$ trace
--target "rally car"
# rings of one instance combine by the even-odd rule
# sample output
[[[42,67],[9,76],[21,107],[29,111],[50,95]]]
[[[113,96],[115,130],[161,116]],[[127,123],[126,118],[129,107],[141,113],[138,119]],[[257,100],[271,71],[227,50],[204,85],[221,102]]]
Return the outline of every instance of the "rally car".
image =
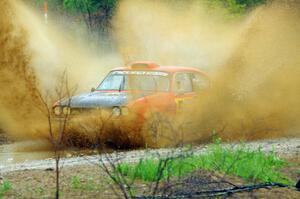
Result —
[[[130,66],[113,69],[96,88],[92,88],[90,92],[71,97],[71,98],[59,101],[54,104],[53,109],[55,115],[60,116],[67,114],[73,115],[87,113],[93,110],[102,110],[110,114],[114,118],[120,118],[135,115],[134,121],[134,125],[141,129],[145,129],[145,125],[149,127],[149,121],[157,115],[171,117],[180,113],[186,103],[200,93],[210,87],[210,82],[208,76],[203,72],[196,68],[189,67],[169,66],[159,66],[153,62],[133,62]],[[153,145],[153,140],[148,143],[148,146]]]

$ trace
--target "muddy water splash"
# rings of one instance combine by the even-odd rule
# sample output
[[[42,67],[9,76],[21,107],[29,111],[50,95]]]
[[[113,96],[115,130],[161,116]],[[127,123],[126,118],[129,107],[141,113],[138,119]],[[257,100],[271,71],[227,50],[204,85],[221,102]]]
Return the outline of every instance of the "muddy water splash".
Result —
[[[198,1],[192,1],[187,5],[180,3],[172,4],[160,1],[121,1],[114,20],[114,35],[118,43],[119,51],[125,63],[136,60],[149,59],[163,65],[175,65],[198,66],[202,69],[210,71],[214,83],[214,87],[209,98],[202,98],[196,105],[197,115],[194,128],[197,133],[196,139],[203,135],[208,136],[213,132],[230,139],[255,138],[270,136],[284,136],[293,130],[296,135],[299,124],[299,53],[299,10],[276,3],[252,12],[242,19],[232,20],[223,19],[225,15],[222,10],[215,11],[209,9]],[[65,37],[68,33],[50,26],[46,28],[32,12],[18,1],[0,1],[0,7],[3,11],[0,15],[0,76],[0,112],[0,128],[16,139],[27,139],[38,138],[47,136],[47,127],[46,122],[37,108],[38,104],[36,93],[37,88],[42,90],[51,88],[56,76],[67,67],[72,84],[78,82],[81,91],[96,84],[110,67],[119,66],[122,62],[117,53],[101,55],[87,50],[90,46],[74,42],[74,38]],[[88,81],[82,78],[83,73],[90,77]]]
[[[38,139],[48,137],[48,127],[46,115],[40,111],[41,107],[37,92],[38,91],[43,94],[55,95],[55,83],[63,71],[67,70],[70,87],[77,87],[79,92],[90,90],[90,88],[96,86],[111,67],[120,66],[121,62],[117,55],[110,51],[106,50],[106,46],[101,46],[94,51],[90,49],[90,43],[85,44],[85,39],[76,37],[70,32],[61,30],[60,27],[50,21],[47,26],[43,23],[43,19],[21,1],[1,1],[0,7],[3,11],[0,16],[1,29],[0,42],[1,47],[0,66],[0,87],[1,91],[0,96],[0,126],[11,139],[15,140]],[[58,97],[54,98],[48,101],[53,104]],[[86,74],[89,78],[82,78],[82,74]]]
[[[193,106],[193,110],[197,110],[191,125],[185,128],[194,133],[185,135],[194,139],[206,139],[215,134],[229,140],[256,139],[270,137],[299,136],[300,112],[300,32],[299,3],[288,4],[276,1],[253,11],[244,18],[233,21],[224,20],[224,13],[215,13],[197,1],[190,4],[178,7],[162,2],[139,1],[134,3],[130,1],[121,1],[115,23],[120,50],[125,59],[150,59],[165,64],[180,64],[188,66],[197,66],[202,69],[209,71],[214,85],[208,97],[202,97]],[[189,113],[186,117],[190,117]]]
[[[35,130],[33,126],[34,121],[37,117],[39,111],[34,107],[38,106],[37,93],[37,82],[35,73],[30,66],[31,56],[32,56],[28,48],[28,33],[20,25],[17,21],[13,21],[16,17],[14,6],[15,6],[14,1],[0,1],[0,7],[2,11],[0,15],[0,68],[0,109],[1,113],[0,120],[0,125],[5,131],[15,135],[18,134],[19,139],[25,139],[30,134],[35,134]],[[28,133],[18,133],[22,129]]]
[[[162,65],[172,65],[197,66],[205,70],[212,70],[223,63],[232,53],[235,48],[239,43],[240,34],[243,32],[244,28],[247,24],[247,20],[239,20],[231,21],[224,19],[225,15],[224,10],[212,10],[205,4],[198,1],[189,1],[189,3],[182,1],[174,1],[171,3],[168,1],[127,1],[125,0],[120,3],[114,19],[115,36],[118,42],[119,50],[126,62],[131,62],[135,60],[152,60]]]
[[[294,6],[288,7],[285,4],[275,3],[258,10],[247,31],[243,36],[240,45],[235,51],[231,58],[222,66],[214,78],[214,82],[215,86],[209,98],[204,100],[199,108],[199,130],[208,133],[214,130],[222,137],[229,139],[251,139],[266,138],[288,136],[299,136],[300,112],[300,60],[299,56],[300,50],[300,27],[299,20],[300,12]],[[200,128],[206,126],[206,129]]]

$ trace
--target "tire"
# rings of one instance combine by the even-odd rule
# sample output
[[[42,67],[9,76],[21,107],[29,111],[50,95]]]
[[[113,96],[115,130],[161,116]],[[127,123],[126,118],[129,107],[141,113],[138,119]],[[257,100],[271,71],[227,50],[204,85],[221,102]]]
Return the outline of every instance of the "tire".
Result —
[[[144,147],[157,148],[161,148],[175,146],[177,142],[176,138],[177,138],[175,129],[172,122],[171,118],[167,116],[160,113],[152,113],[154,114],[150,114],[143,126],[142,131],[142,135],[144,146]]]

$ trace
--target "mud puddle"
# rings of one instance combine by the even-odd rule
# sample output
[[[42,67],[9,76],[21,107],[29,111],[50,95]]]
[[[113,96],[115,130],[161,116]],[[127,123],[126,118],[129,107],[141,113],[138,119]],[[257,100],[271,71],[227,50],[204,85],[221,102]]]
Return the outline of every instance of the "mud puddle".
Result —
[[[14,163],[20,163],[32,161],[37,160],[43,160],[50,159],[54,158],[54,150],[52,149],[50,144],[45,141],[25,141],[21,142],[17,142],[9,144],[1,145],[0,146],[0,165],[2,165]],[[97,154],[97,151],[96,151],[89,149],[85,149],[69,148],[62,151],[61,152],[61,157],[63,158],[68,157],[66,158],[72,157],[90,155]]]
[[[23,152],[15,151],[13,150],[11,145],[9,143],[8,145],[4,145],[0,146],[0,164],[17,163],[18,163],[35,160],[41,160],[51,158],[53,157],[53,152],[49,151],[37,151]]]

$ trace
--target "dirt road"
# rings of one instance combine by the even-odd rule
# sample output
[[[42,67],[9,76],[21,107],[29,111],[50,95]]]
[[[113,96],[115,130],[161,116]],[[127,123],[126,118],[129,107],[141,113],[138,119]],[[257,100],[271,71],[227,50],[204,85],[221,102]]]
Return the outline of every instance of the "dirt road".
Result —
[[[261,148],[262,151],[269,152],[274,152],[280,156],[286,158],[300,158],[300,138],[281,138],[283,139],[267,140],[263,140],[244,143],[242,144],[250,149],[254,149]],[[46,159],[40,160],[27,161],[20,163],[4,163],[6,164],[1,163],[0,168],[0,175],[6,173],[17,171],[39,169],[44,169],[55,168],[55,161],[51,157]],[[140,150],[136,150],[125,152],[112,153],[111,158],[115,159],[118,158],[125,162],[135,162],[142,158],[146,156],[148,157],[160,155],[163,156],[171,152],[174,154],[179,153],[184,149],[178,148],[172,148],[173,149]],[[78,157],[62,158],[61,163],[64,167],[75,166],[93,165],[100,162],[98,160],[105,159],[105,155],[83,155],[85,156]],[[200,145],[191,149],[192,152],[197,153],[206,153],[208,145]],[[241,145],[241,143],[228,143],[223,145],[225,146],[233,148],[237,147]]]

